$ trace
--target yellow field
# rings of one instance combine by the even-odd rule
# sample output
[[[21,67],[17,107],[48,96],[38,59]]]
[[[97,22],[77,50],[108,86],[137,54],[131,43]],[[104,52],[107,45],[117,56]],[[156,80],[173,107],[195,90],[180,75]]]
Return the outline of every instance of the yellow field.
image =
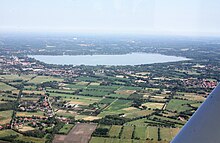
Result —
[[[156,103],[152,102],[149,102],[142,104],[142,106],[146,106],[147,108],[158,109],[162,109],[162,108],[164,105],[164,103]]]
[[[101,119],[101,117],[95,116],[88,116],[81,119],[88,121],[91,121],[99,119]]]
[[[24,132],[34,130],[34,128],[30,126],[23,126],[22,128],[18,129],[19,131]]]

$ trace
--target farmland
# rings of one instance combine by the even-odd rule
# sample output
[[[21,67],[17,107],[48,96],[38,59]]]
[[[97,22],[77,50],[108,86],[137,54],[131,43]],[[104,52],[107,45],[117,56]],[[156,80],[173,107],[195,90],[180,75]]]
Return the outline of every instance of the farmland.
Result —
[[[190,118],[208,96],[211,91],[218,83],[220,75],[218,70],[220,66],[216,57],[212,62],[212,58],[201,61],[204,57],[200,54],[200,58],[196,57],[190,53],[178,51],[178,48],[174,49],[171,46],[168,52],[165,48],[155,49],[150,48],[149,52],[153,52],[171,55],[174,53],[180,56],[188,56],[193,60],[176,62],[145,65],[123,66],[106,66],[102,65],[92,66],[54,65],[41,62],[23,55],[24,50],[15,51],[10,55],[4,56],[5,52],[0,58],[0,140],[12,142],[21,141],[38,143],[61,142],[68,142],[73,141],[77,142],[104,143],[169,143]],[[89,54],[88,49],[92,52],[94,47],[85,47],[83,54]],[[126,46],[139,47],[133,43],[126,44]],[[140,52],[148,50],[143,43],[143,48]],[[43,49],[33,50],[32,52],[37,53]],[[101,49],[95,49],[96,55]],[[122,48],[118,42],[117,48]],[[18,52],[22,55],[16,56]],[[99,48],[103,48],[100,44]],[[70,49],[67,53],[71,53]],[[111,53],[115,51],[107,51]],[[207,50],[202,51],[207,53]]]
[[[78,128],[81,124],[73,125],[77,122],[88,122],[95,123],[93,127],[94,133],[90,132],[87,136],[91,136],[89,143],[104,142],[160,142],[168,142],[176,135],[179,130],[186,122],[189,116],[184,118],[179,116],[179,113],[191,111],[195,111],[204,99],[205,98],[191,93],[177,92],[176,95],[172,96],[166,93],[166,90],[160,90],[156,88],[144,88],[136,86],[116,85],[101,85],[102,81],[99,77],[79,77],[73,82],[65,82],[66,78],[47,76],[39,76],[35,75],[31,76],[20,76],[20,77],[13,75],[12,77],[26,83],[22,92],[23,96],[19,98],[20,107],[12,119],[13,107],[8,106],[7,110],[0,111],[3,116],[0,116],[0,120],[3,125],[9,124],[11,120],[15,120],[16,123],[20,120],[28,122],[14,128],[23,133],[27,132],[32,132],[36,130],[40,127],[45,131],[49,131],[51,124],[47,124],[45,125],[42,121],[49,116],[54,116],[62,122],[69,123],[60,127],[55,136],[54,142],[64,140],[70,140],[74,134],[78,132]],[[2,93],[0,97],[2,105],[7,103],[16,102],[20,91],[11,85],[8,85],[1,81],[2,87]],[[36,125],[30,124],[27,120],[33,120],[34,117],[37,122],[42,122],[42,123],[38,128]],[[9,76],[2,76],[3,81],[16,82]],[[35,140],[35,137],[28,138],[20,135],[17,139]],[[45,85],[45,90],[39,87],[39,85]],[[9,91],[13,92],[13,96],[7,93]],[[87,129],[87,124],[81,125]],[[105,135],[102,135],[102,130],[104,131]],[[110,118],[116,118],[112,121]],[[96,124],[100,122],[102,124]],[[112,78],[107,78],[108,80]]]

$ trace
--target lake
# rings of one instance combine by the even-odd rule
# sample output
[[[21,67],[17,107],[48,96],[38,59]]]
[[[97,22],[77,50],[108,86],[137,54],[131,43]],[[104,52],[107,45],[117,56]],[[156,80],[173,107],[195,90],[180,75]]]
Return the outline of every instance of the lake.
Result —
[[[159,54],[143,53],[130,53],[132,54],[116,55],[61,55],[57,56],[45,55],[32,55],[28,56],[31,57],[43,62],[50,64],[72,65],[89,65],[93,66],[98,65],[132,65],[149,64],[158,63],[173,62],[186,60],[190,60],[190,59],[182,57],[172,56],[163,55]]]

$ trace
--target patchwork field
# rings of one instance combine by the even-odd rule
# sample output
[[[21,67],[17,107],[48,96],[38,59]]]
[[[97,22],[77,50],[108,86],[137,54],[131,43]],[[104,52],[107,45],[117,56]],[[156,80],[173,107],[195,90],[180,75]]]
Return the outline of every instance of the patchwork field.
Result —
[[[55,114],[55,116],[60,118],[61,122],[66,123],[57,130],[53,143],[58,143],[63,142],[67,143],[71,142],[92,143],[167,143],[177,134],[179,130],[186,122],[190,116],[189,114],[194,112],[201,104],[201,102],[205,100],[205,96],[201,96],[195,93],[176,92],[172,93],[168,89],[154,88],[142,88],[142,85],[136,85],[136,78],[132,81],[123,77],[115,77],[96,75],[92,77],[87,76],[73,77],[70,79],[48,76],[39,76],[33,75],[29,77],[13,75],[14,77],[0,75],[0,105],[8,105],[6,111],[0,111],[0,123],[3,124],[9,123],[14,109],[13,105],[19,98],[19,104],[23,103],[22,107],[30,106],[34,104],[39,105],[34,108],[39,112],[23,112],[17,111],[16,117],[18,121],[23,119],[21,117],[34,117],[32,116],[45,117],[48,115],[47,110],[51,112],[48,107],[40,107],[45,96],[47,96]],[[23,140],[31,142],[42,143],[51,135],[50,132],[41,139],[33,137],[24,136],[22,132],[31,131],[43,127],[44,130],[50,131],[54,126],[52,125],[48,126],[44,123],[36,127],[31,127],[31,124],[26,123],[21,127],[15,127],[20,133],[15,132],[11,130],[6,130],[5,134],[13,134],[18,135],[13,141]],[[21,98],[18,96],[19,90],[12,86],[19,87],[19,85],[26,80]],[[156,79],[153,79],[148,82],[155,82]],[[10,81],[8,85],[3,82]],[[163,76],[159,79],[164,80]],[[0,133],[1,138],[1,130]]]

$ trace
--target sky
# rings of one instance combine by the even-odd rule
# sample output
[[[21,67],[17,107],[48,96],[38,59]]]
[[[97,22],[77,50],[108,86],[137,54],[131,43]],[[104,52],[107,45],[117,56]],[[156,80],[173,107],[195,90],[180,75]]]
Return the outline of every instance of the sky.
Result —
[[[0,0],[0,31],[8,32],[19,31],[54,32],[62,32],[107,33],[129,33],[152,34],[172,34],[195,35],[220,35],[220,0]]]

